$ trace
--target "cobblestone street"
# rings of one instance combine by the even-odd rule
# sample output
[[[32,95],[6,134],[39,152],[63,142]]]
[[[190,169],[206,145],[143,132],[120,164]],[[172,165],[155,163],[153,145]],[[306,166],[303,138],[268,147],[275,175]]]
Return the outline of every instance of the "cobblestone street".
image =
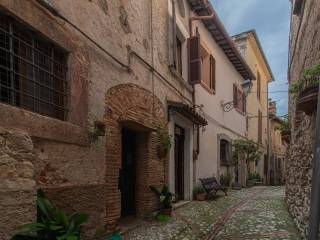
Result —
[[[196,239],[203,239],[207,240],[212,239],[274,239],[299,239],[295,226],[286,208],[284,201],[284,187],[255,187],[236,191],[229,191],[229,196],[219,195],[219,198],[215,200],[202,202],[194,201],[176,210],[174,218],[171,222],[167,223],[152,221],[144,221],[126,234],[125,239],[136,240],[175,239],[187,240]]]

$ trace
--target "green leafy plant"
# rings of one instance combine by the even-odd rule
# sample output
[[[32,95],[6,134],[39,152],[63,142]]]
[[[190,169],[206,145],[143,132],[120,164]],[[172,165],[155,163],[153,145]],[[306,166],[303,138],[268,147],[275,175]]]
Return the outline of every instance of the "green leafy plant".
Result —
[[[160,126],[156,126],[158,135],[159,135],[161,146],[164,151],[165,154],[167,154],[170,150],[172,146],[171,139],[171,135],[169,135],[168,131]]]
[[[150,186],[150,190],[154,192],[157,196],[159,200],[160,205],[160,209],[165,209],[172,208],[172,201],[173,195],[169,190],[168,186],[164,185],[162,188],[162,190],[160,191],[155,187],[154,186]]]
[[[259,145],[249,140],[245,139],[238,139],[233,141],[233,162],[236,166],[238,163],[239,157],[242,156],[246,159],[247,162],[252,161],[258,161],[261,157],[262,152],[260,151],[259,146]]]
[[[197,194],[201,194],[206,192],[205,191],[203,187],[201,186],[195,186],[193,189],[193,195],[195,198]]]
[[[261,179],[260,175],[258,174],[260,173],[255,173],[257,172],[253,173],[249,173],[248,179],[251,180],[260,181]]]
[[[225,186],[229,186],[232,178],[230,174],[225,174],[227,175],[221,175],[220,178],[220,184]]]
[[[161,214],[157,214],[156,218],[158,221],[165,222],[170,222],[172,219],[172,217],[164,214],[159,213]]]
[[[311,68],[305,70],[304,73],[303,78],[291,84],[289,91],[295,99],[302,91],[303,91],[305,87],[319,85],[320,79],[320,64],[316,64]],[[308,82],[307,86],[305,86],[305,83],[307,80]]]
[[[12,240],[81,240],[81,227],[88,219],[88,214],[76,213],[70,216],[66,215],[61,209],[54,207],[46,197],[42,191],[39,191],[37,201],[37,205],[39,212],[39,218],[38,222],[24,225],[19,228],[20,232],[13,237]]]
[[[285,115],[282,119],[282,121],[278,124],[275,126],[275,130],[279,130],[281,133],[286,131],[290,131],[290,126],[289,122],[288,115]]]

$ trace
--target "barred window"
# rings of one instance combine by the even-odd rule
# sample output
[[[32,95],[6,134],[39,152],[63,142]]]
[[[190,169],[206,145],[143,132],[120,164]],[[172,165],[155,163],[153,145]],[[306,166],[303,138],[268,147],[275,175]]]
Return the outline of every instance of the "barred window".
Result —
[[[11,18],[0,13],[0,102],[8,104],[61,120],[65,120],[67,112],[66,106],[67,100],[67,87],[66,74],[67,68],[66,66],[67,56],[66,52],[27,27]]]

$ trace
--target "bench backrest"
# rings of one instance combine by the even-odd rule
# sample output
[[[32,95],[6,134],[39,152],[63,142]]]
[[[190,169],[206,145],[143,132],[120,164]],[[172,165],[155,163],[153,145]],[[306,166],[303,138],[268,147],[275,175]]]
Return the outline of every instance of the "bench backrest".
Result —
[[[199,179],[203,187],[206,191],[210,191],[214,189],[218,186],[219,186],[219,185],[215,177],[209,177],[211,178],[207,178]]]

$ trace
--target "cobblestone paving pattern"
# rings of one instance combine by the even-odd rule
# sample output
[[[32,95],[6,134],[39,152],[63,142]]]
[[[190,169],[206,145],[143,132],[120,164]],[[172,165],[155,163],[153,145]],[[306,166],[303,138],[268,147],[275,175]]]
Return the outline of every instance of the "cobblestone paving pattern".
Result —
[[[262,240],[299,240],[298,234],[294,224],[286,208],[284,201],[284,187],[255,187],[236,191],[230,190],[228,196],[221,195],[215,200],[199,202],[200,201],[194,201],[176,210],[172,221],[168,223],[153,221],[144,221],[136,228],[130,231],[125,235],[125,239],[134,240],[226,240],[248,239],[253,240],[257,239]]]

